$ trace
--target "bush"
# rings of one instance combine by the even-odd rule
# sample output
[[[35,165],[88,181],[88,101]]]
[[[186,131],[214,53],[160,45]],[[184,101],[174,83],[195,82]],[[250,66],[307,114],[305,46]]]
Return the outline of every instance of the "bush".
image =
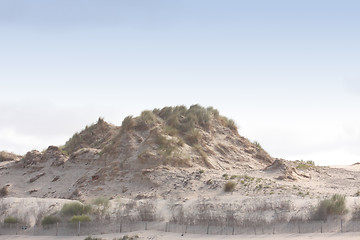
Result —
[[[90,216],[86,215],[75,215],[77,216],[73,216],[70,221],[73,222],[87,222],[91,221],[91,220]]]
[[[76,202],[72,203],[64,204],[64,205],[61,210],[61,213],[66,216],[82,215],[83,214],[89,213],[91,210],[91,206],[87,205],[84,205],[80,203]]]
[[[345,196],[337,194],[334,194],[331,198],[322,200],[319,204],[315,213],[314,218],[318,220],[325,220],[330,216],[340,216],[345,214],[349,211],[346,208]]]
[[[43,226],[50,225],[60,222],[60,219],[58,217],[51,215],[49,216],[45,216],[41,222],[42,227]]]
[[[235,189],[236,183],[232,181],[228,181],[225,183],[224,190],[226,192],[233,192]]]
[[[4,223],[9,224],[14,224],[18,222],[17,218],[9,216],[10,217],[6,217],[4,220]]]

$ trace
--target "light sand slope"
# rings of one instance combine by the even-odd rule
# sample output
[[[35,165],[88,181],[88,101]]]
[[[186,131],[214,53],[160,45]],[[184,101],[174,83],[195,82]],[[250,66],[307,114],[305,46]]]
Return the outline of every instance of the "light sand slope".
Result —
[[[334,240],[360,239],[360,233],[326,233],[322,234],[318,233],[310,234],[290,234],[268,235],[245,235],[227,236],[211,235],[189,234],[182,236],[178,233],[169,233],[153,231],[147,231],[145,232],[135,232],[126,234],[126,235],[131,236],[138,235],[140,240],[144,239],[149,240],[186,240],[190,239],[205,240],[215,240],[222,239],[235,240],[239,239],[246,240],[274,240],[278,239],[301,240],[325,240],[329,239]],[[82,240],[87,236],[18,236],[0,236],[0,240],[48,240],[52,239],[59,240]],[[124,236],[125,234],[107,234],[103,235],[92,236],[95,237],[110,240]]]

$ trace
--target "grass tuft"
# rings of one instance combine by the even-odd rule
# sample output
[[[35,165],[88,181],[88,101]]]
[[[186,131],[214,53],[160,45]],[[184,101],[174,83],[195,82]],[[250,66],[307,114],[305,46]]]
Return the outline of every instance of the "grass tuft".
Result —
[[[8,218],[7,216],[4,220],[4,223],[7,224],[14,224],[18,222],[18,219],[14,217],[10,216]]]
[[[341,216],[347,213],[348,211],[346,207],[345,196],[337,194],[334,194],[331,198],[325,199],[320,202],[315,213],[314,218],[320,220],[325,220],[330,216]]]
[[[236,186],[236,182],[232,181],[228,181],[225,183],[224,190],[226,192],[232,192],[234,191]]]

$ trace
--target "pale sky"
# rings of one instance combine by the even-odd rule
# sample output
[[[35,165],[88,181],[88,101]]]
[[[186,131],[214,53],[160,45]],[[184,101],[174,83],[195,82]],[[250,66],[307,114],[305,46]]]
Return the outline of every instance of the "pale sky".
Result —
[[[272,156],[292,160],[311,160],[320,165],[352,164],[360,160],[360,1],[342,0],[184,0],[178,1],[162,0],[0,0],[0,149],[21,154],[34,149],[42,150],[51,145],[61,145],[76,132],[93,123],[100,117],[119,126],[126,115],[139,115],[142,110],[178,105],[198,104],[217,108],[221,114],[233,119],[239,127],[239,133],[253,141],[258,141]]]

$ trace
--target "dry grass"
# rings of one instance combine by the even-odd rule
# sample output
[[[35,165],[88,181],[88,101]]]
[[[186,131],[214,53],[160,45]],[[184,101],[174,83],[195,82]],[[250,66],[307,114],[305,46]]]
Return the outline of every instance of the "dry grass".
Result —
[[[132,130],[134,128],[136,123],[133,117],[134,116],[127,116],[127,118],[126,116],[122,122],[121,129],[121,133],[122,133]]]

